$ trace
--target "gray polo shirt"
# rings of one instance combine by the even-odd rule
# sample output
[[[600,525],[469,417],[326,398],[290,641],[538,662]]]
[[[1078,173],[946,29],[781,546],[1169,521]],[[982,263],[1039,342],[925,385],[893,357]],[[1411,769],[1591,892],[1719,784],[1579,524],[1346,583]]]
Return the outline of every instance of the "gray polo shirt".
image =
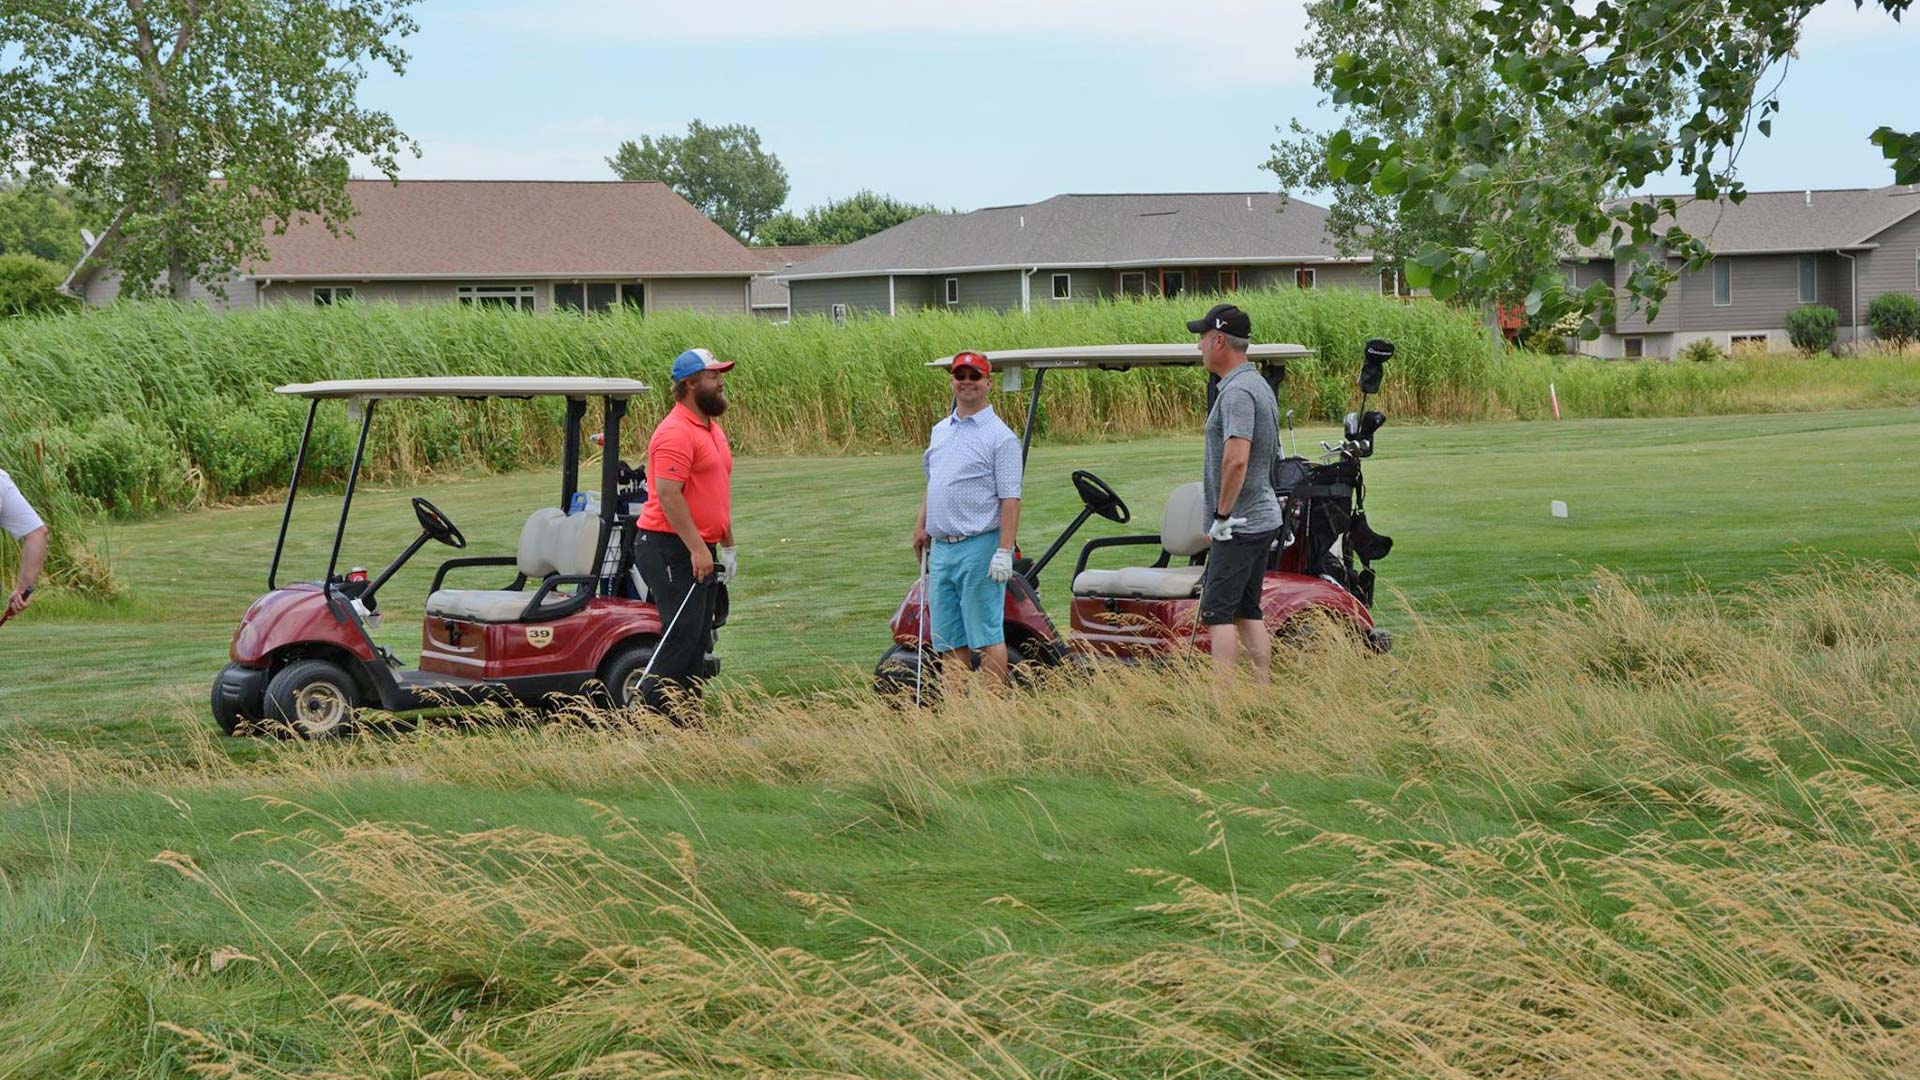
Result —
[[[1246,476],[1231,514],[1247,520],[1236,529],[1247,532],[1263,532],[1279,528],[1282,523],[1281,509],[1272,485],[1272,473],[1278,449],[1279,414],[1275,395],[1251,362],[1243,363],[1219,381],[1215,401],[1207,418],[1203,480],[1209,516],[1218,510],[1223,456],[1228,438],[1246,438],[1251,444]]]

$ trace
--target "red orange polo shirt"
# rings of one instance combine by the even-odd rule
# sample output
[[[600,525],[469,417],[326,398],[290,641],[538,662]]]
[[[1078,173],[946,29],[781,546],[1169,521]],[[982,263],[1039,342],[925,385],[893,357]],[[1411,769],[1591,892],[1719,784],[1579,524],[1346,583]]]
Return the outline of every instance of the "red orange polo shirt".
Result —
[[[681,482],[699,536],[709,544],[721,542],[730,527],[730,481],[733,459],[727,438],[721,427],[684,403],[676,403],[652,434],[647,450],[647,475],[653,483],[664,480]],[[644,531],[673,532],[658,497],[650,497],[644,506],[637,526]]]

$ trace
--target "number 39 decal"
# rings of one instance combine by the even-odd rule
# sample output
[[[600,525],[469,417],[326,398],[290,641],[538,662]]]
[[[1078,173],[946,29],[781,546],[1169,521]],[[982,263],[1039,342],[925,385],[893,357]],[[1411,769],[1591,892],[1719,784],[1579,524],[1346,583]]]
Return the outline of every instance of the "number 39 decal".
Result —
[[[525,631],[529,644],[535,648],[543,649],[551,645],[554,639],[554,633],[552,627],[544,627],[528,626]]]

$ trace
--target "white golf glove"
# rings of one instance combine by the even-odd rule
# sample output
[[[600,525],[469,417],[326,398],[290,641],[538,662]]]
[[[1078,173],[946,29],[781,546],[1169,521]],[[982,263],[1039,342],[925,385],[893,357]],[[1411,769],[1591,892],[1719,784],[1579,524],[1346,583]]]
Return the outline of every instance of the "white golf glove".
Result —
[[[1235,527],[1246,524],[1248,518],[1235,516],[1230,516],[1224,519],[1215,517],[1206,533],[1212,541],[1219,542],[1232,541]]]
[[[721,546],[718,550],[718,566],[717,581],[721,583],[731,583],[737,578],[738,568],[738,560],[737,547],[729,546]]]
[[[989,564],[989,577],[996,583],[1007,583],[1013,575],[1013,551],[1009,548],[997,548]]]

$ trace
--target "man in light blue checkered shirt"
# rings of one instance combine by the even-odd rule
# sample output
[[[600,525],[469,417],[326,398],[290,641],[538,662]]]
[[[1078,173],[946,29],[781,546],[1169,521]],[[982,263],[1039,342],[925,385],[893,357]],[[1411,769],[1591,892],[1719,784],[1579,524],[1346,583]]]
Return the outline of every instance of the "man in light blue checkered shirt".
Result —
[[[929,484],[913,540],[916,556],[931,547],[927,586],[934,650],[940,654],[950,682],[971,667],[974,652],[979,654],[981,675],[994,687],[1005,681],[1008,663],[1003,622],[1007,582],[1012,578],[1022,476],[1021,441],[988,405],[990,363],[979,352],[960,352],[951,360],[950,373],[955,410],[934,427],[923,461]]]

